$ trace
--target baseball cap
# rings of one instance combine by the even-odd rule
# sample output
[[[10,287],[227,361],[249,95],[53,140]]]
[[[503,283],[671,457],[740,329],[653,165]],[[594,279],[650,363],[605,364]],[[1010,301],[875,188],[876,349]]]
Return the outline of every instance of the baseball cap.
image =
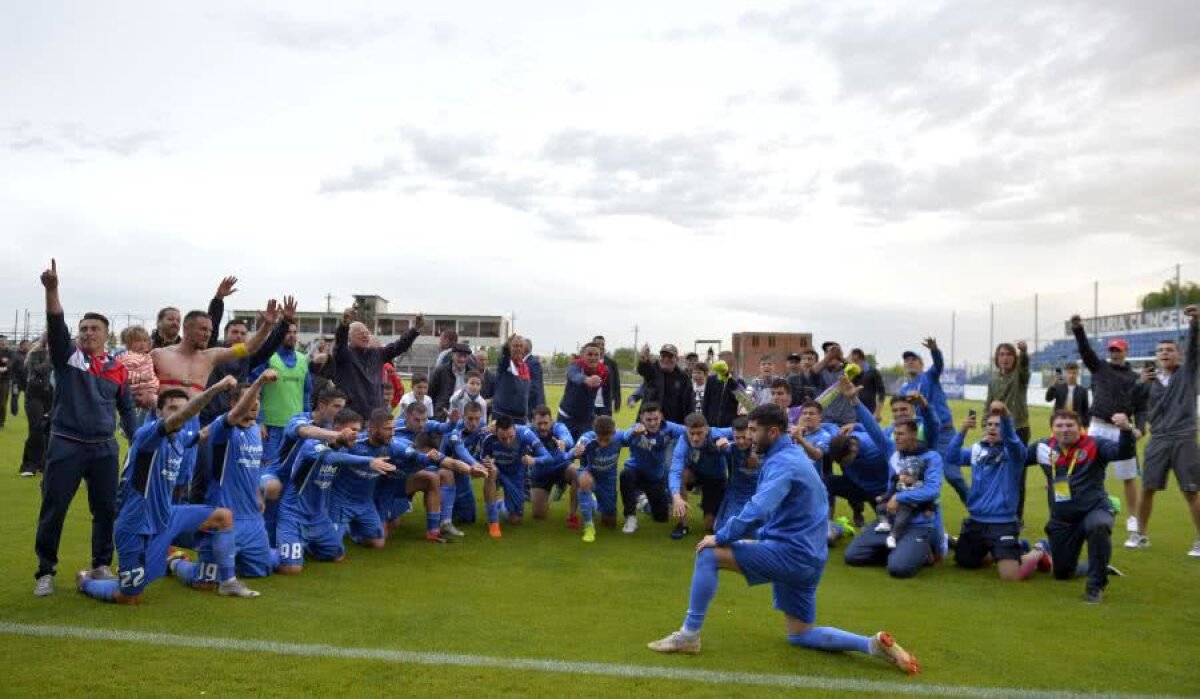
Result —
[[[464,343],[457,343],[452,345],[450,349],[452,353],[472,354],[472,351],[468,345]]]
[[[1128,344],[1125,340],[1120,338],[1110,340],[1107,344],[1107,348],[1110,349],[1117,348],[1124,352],[1128,352]]]
[[[802,356],[798,353],[793,352],[787,356],[786,361],[803,361]]]
[[[906,360],[911,359],[921,359],[920,355],[910,350],[902,352],[902,359]]]
[[[673,355],[678,356],[679,353],[677,348],[672,344],[664,344],[660,349],[660,354],[669,354]]]

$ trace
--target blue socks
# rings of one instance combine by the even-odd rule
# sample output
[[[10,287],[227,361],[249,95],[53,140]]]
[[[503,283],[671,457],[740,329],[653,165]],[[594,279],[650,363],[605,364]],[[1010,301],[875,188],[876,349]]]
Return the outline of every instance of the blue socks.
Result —
[[[718,584],[718,568],[716,554],[713,548],[704,548],[696,556],[688,610],[683,627],[683,631],[694,634],[701,630],[707,611],[716,592]]]
[[[442,523],[449,523],[452,521],[454,505],[457,495],[457,488],[455,484],[441,486],[441,508],[440,519]]]
[[[489,523],[497,523],[499,516],[499,510],[497,501],[488,501],[486,504],[486,515]]]
[[[427,531],[438,531],[441,520],[441,514],[440,510],[431,513],[427,511],[426,521],[427,519]]]
[[[857,651],[865,654],[869,653],[870,641],[868,637],[850,633],[833,627],[814,627],[801,634],[788,634],[789,644],[829,652]]]
[[[119,588],[118,581],[114,579],[100,580],[90,580],[84,581],[83,592],[87,595],[98,600],[110,602],[114,601],[115,595]]]
[[[578,497],[579,499],[579,506],[582,517],[584,523],[592,523],[593,521],[596,504],[593,494],[590,492],[580,492]]]
[[[218,566],[218,580],[222,582],[235,578],[235,566],[236,544],[233,530],[219,530],[211,532],[212,544],[212,552]]]

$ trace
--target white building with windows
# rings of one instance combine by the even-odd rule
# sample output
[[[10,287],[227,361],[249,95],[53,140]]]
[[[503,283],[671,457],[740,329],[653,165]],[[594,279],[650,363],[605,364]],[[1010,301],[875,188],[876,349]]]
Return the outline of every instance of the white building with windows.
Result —
[[[432,364],[438,352],[438,338],[445,329],[458,332],[459,340],[477,349],[499,348],[511,333],[511,317],[503,315],[425,313],[424,329],[411,350],[402,357],[397,368],[409,371],[423,372]],[[373,294],[354,294],[355,307],[359,309],[359,318],[382,343],[389,343],[409,330],[415,312],[401,313],[390,312],[387,299]],[[332,339],[342,316],[342,311],[309,311],[299,310],[296,315],[300,345],[306,346],[321,337]],[[253,330],[256,317],[256,310],[234,310],[234,317],[245,320]]]

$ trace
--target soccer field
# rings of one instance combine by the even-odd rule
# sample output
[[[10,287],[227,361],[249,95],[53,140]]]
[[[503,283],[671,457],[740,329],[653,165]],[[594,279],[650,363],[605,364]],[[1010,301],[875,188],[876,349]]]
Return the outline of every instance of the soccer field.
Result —
[[[0,549],[4,582],[0,589],[0,646],[6,666],[2,695],[199,695],[408,694],[452,696],[656,696],[685,693],[692,696],[914,694],[977,696],[1068,696],[1094,693],[1200,695],[1194,638],[1200,625],[1200,561],[1185,556],[1193,533],[1175,484],[1157,499],[1150,550],[1126,552],[1122,524],[1114,534],[1114,563],[1127,577],[1113,579],[1102,606],[1082,603],[1083,581],[1059,582],[1044,574],[1022,583],[1002,583],[993,570],[963,571],[945,563],[925,570],[914,580],[892,580],[883,569],[851,569],[840,561],[844,543],[832,550],[818,598],[818,622],[857,632],[890,631],[921,660],[922,674],[909,679],[883,663],[856,654],[830,655],[788,646],[781,615],[772,609],[769,585],[752,588],[725,572],[704,631],[704,652],[697,657],[660,656],[645,649],[645,643],[678,628],[686,609],[695,535],[682,542],[668,538],[670,526],[643,519],[634,536],[601,527],[595,544],[586,545],[564,524],[566,500],[554,504],[550,520],[506,527],[499,542],[476,523],[462,542],[438,546],[423,542],[421,505],[383,551],[351,548],[344,564],[310,564],[302,576],[252,581],[262,597],[244,601],[188,590],[169,577],[153,583],[140,607],[103,605],[74,592],[73,572],[88,563],[90,523],[84,491],[76,497],[63,537],[57,595],[40,600],[31,595],[39,480],[16,477],[26,424],[21,414],[0,431]],[[1040,538],[1047,511],[1041,472],[1030,469],[1026,537]],[[948,487],[943,496],[948,528],[956,532],[963,510]],[[1046,410],[1033,409],[1035,437],[1045,435]],[[617,417],[623,426],[633,418],[628,409]],[[550,401],[557,402],[562,389],[550,386]],[[965,415],[967,403],[955,402],[956,415]],[[702,530],[696,511],[692,531]]]

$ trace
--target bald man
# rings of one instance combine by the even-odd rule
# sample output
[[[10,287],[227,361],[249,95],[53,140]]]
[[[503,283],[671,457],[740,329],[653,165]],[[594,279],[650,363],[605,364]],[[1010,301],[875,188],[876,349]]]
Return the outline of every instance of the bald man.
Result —
[[[359,321],[356,309],[347,308],[335,333],[334,359],[335,365],[334,382],[347,396],[351,408],[362,415],[369,415],[375,409],[388,407],[383,395],[383,365],[408,350],[419,335],[424,323],[424,316],[417,313],[409,330],[392,343],[382,346],[372,346],[372,335],[366,325]]]

